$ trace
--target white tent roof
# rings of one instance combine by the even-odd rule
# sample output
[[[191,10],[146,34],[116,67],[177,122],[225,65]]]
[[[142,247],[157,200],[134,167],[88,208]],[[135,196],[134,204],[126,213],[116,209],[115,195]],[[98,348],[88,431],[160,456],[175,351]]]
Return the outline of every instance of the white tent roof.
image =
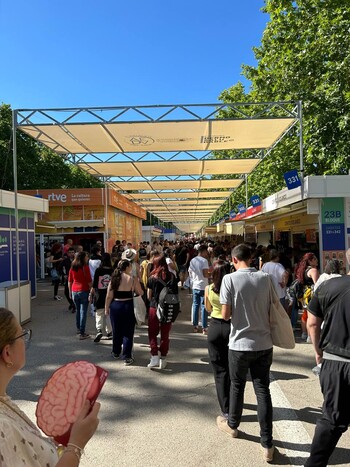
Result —
[[[193,226],[201,226],[215,213],[218,208],[242,182],[245,176],[253,171],[261,160],[298,121],[296,103],[214,104],[68,109],[35,109],[15,111],[18,128],[63,156],[70,161],[109,184],[162,220],[172,222],[186,231],[192,231]],[[211,151],[230,151],[228,159],[213,158]],[[224,175],[225,179],[216,178]]]

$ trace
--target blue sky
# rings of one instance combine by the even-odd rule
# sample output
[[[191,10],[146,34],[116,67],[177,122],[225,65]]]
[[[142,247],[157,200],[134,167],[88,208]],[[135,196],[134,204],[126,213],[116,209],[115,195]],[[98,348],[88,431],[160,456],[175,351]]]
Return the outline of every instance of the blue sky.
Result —
[[[32,108],[205,103],[217,103],[219,94],[243,78],[241,74],[241,64],[256,64],[251,47],[259,45],[269,16],[261,12],[265,0],[123,0],[11,0],[0,0],[0,49],[2,68],[0,75],[0,102],[9,104],[14,108]]]

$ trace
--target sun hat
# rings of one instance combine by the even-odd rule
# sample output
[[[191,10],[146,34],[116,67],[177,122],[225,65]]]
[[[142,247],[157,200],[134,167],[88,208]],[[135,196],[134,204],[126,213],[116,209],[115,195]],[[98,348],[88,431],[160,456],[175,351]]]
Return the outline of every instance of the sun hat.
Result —
[[[125,259],[129,261],[133,261],[135,258],[137,253],[137,251],[131,248],[126,250],[122,253],[122,259]]]

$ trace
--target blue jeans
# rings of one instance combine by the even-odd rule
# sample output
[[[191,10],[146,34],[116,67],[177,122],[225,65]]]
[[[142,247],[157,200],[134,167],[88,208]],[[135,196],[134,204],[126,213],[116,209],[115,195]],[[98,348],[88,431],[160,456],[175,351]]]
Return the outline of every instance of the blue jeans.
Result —
[[[194,326],[198,326],[199,318],[199,312],[201,309],[202,328],[205,329],[207,328],[207,323],[208,315],[206,309],[205,311],[204,302],[204,290],[193,289],[193,293],[192,316],[192,323]]]
[[[86,333],[85,332],[86,323],[87,317],[88,305],[88,301],[89,291],[83,291],[79,292],[72,292],[72,297],[75,305],[76,311],[76,324],[77,330],[79,330],[81,335]]]
[[[270,380],[269,375],[273,352],[272,348],[267,350],[257,351],[239,351],[229,350],[229,366],[231,382],[230,395],[228,425],[232,428],[237,428],[240,424],[243,409],[244,397],[244,393],[248,370],[250,370],[250,372],[257,401],[257,411],[260,428],[261,443],[263,447],[272,447],[272,420],[273,412],[270,392],[269,388]]]

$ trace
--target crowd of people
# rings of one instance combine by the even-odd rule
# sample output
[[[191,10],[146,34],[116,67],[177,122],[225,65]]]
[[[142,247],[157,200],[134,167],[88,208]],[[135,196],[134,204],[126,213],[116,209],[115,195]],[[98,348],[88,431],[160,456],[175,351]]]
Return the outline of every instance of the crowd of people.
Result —
[[[300,321],[302,339],[313,344],[322,390],[325,400],[322,416],[317,425],[307,466],[325,466],[340,437],[350,423],[350,413],[346,395],[350,387],[350,309],[347,295],[350,289],[349,276],[341,276],[339,260],[331,260],[326,264],[324,273],[320,275],[316,252],[302,253],[297,260],[291,249],[281,251],[272,245],[265,247],[244,243],[237,245],[228,242],[188,239],[175,242],[141,242],[137,248],[125,241],[117,241],[111,253],[104,253],[102,244],[93,245],[90,255],[84,251],[75,251],[70,240],[66,245],[54,244],[51,251],[52,280],[54,289],[54,299],[59,300],[58,289],[63,275],[65,282],[65,293],[70,310],[76,313],[76,331],[81,341],[91,337],[86,332],[86,321],[89,305],[96,318],[95,344],[103,338],[112,339],[112,358],[123,360],[126,366],[134,364],[133,343],[136,322],[133,301],[135,295],[142,296],[146,306],[150,355],[149,369],[164,369],[167,365],[172,323],[161,321],[158,310],[163,288],[173,295],[179,295],[179,289],[188,290],[192,293],[191,324],[193,333],[201,332],[207,338],[208,352],[213,371],[218,402],[221,412],[216,421],[218,429],[233,438],[238,437],[242,414],[244,393],[249,370],[257,400],[257,410],[264,461],[272,462],[274,454],[273,433],[273,410],[269,386],[273,351],[269,317],[272,295],[276,295],[295,328]],[[24,364],[24,346],[21,342],[29,337],[10,312],[2,309],[0,313],[0,344],[2,372],[0,378],[0,400],[11,417],[16,412],[30,427],[31,434],[39,437],[32,425],[6,395],[7,383]],[[78,451],[74,451],[76,431],[73,424],[71,447],[66,449],[66,463],[56,465],[76,465],[80,452],[97,427],[97,408],[88,415],[85,411],[75,424],[83,431],[78,444]],[[293,285],[297,282],[302,290],[300,294],[293,293]],[[86,420],[90,420],[92,424],[90,431],[85,428]],[[350,248],[345,256],[350,265]]]

